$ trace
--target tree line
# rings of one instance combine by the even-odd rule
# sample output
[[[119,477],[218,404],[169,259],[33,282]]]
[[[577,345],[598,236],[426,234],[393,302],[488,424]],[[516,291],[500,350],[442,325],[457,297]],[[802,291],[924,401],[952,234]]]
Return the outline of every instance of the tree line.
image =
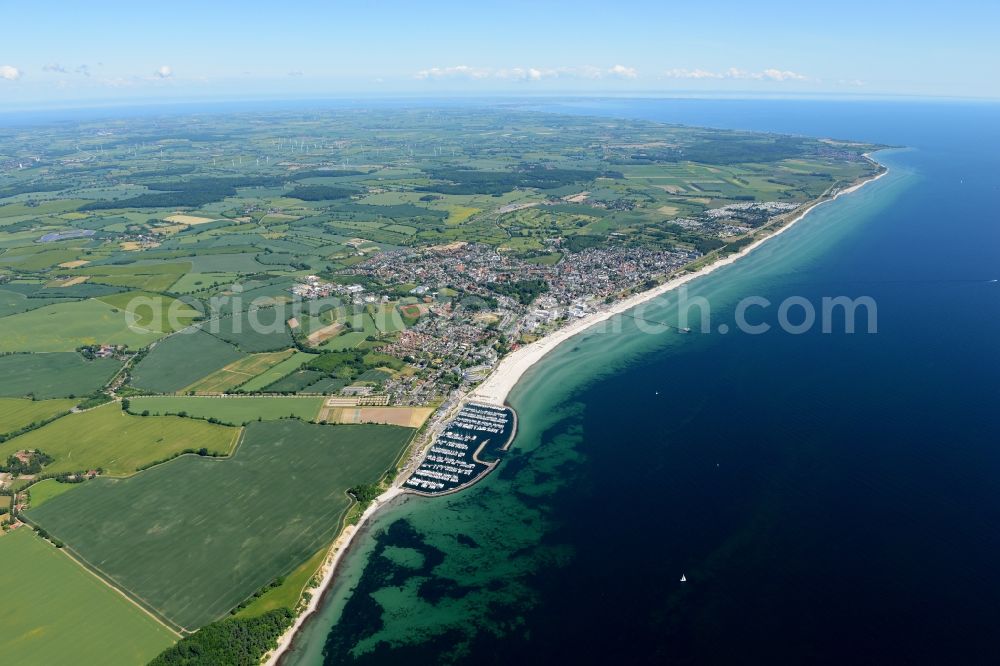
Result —
[[[247,666],[259,664],[262,656],[277,646],[277,640],[291,625],[294,619],[292,611],[286,608],[280,608],[252,618],[229,618],[209,624],[167,649],[150,662],[148,666]]]

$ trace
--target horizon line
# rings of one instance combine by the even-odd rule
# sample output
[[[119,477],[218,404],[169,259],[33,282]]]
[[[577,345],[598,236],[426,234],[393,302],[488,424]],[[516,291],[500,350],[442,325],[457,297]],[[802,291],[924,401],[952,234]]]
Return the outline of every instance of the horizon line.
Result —
[[[145,107],[164,107],[216,103],[286,102],[291,103],[375,100],[393,101],[398,100],[502,100],[556,99],[575,100],[622,99],[669,99],[750,101],[758,100],[870,102],[874,101],[921,102],[1000,103],[1000,97],[982,97],[899,93],[804,92],[720,91],[685,90],[673,91],[650,90],[618,91],[557,91],[526,93],[522,91],[466,92],[456,91],[422,92],[404,91],[345,91],[333,94],[317,94],[288,95],[280,93],[247,95],[212,95],[175,97],[147,97],[72,99],[47,102],[36,100],[0,109],[0,116],[36,112],[42,112]]]

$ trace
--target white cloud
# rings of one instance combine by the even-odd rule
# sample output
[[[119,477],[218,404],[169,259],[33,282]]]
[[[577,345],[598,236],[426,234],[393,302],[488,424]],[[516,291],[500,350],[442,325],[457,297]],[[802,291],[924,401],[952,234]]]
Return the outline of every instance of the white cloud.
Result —
[[[601,68],[593,66],[547,68],[529,67],[516,67],[496,69],[463,65],[444,67],[434,67],[418,71],[414,77],[423,80],[432,80],[461,78],[475,80],[491,79],[533,81],[555,78],[577,78],[594,79],[611,78],[634,79],[639,75],[635,68],[618,64],[608,68]]]
[[[22,75],[21,71],[16,67],[9,65],[0,65],[0,79],[8,80],[11,81],[18,80]]]
[[[790,81],[800,81],[809,80],[806,76],[792,71],[769,68],[759,72],[753,72],[733,67],[723,72],[716,72],[700,69],[688,69],[678,68],[667,70],[664,74],[667,78],[700,80],[707,79],[756,80],[765,80],[781,82]]]
[[[91,76],[91,72],[89,66],[85,64],[80,64],[74,71],[77,73],[87,77]]]
[[[570,78],[598,79],[609,78],[634,79],[638,77],[638,72],[636,68],[618,64],[608,68],[595,67],[590,65],[578,67],[573,67],[561,68],[557,70],[559,76],[563,76]]]
[[[675,68],[666,71],[665,76],[669,78],[688,79],[714,79],[725,78],[722,74],[712,72],[700,69],[696,69],[692,70]]]
[[[434,67],[417,72],[415,77],[419,79],[469,78],[474,79],[488,78],[491,74],[491,70],[480,68],[471,67],[466,65],[458,65],[449,67]]]
[[[295,70],[288,72],[287,76],[292,77],[301,77],[305,74],[300,70]]]
[[[537,81],[546,78],[553,78],[559,76],[559,71],[554,69],[525,68],[515,67],[515,68],[495,70],[487,75],[498,79],[515,80],[526,80]]]
[[[776,81],[799,81],[808,79],[805,76],[792,71],[769,68],[760,73],[763,78],[764,78]]]
[[[166,65],[162,65],[164,66],[159,67],[154,74],[157,78],[163,79],[167,79],[172,77],[173,73],[172,68]]]
[[[637,78],[638,74],[637,70],[633,67],[628,67],[620,64],[616,64],[608,70],[608,75],[613,77],[622,78],[633,79]]]

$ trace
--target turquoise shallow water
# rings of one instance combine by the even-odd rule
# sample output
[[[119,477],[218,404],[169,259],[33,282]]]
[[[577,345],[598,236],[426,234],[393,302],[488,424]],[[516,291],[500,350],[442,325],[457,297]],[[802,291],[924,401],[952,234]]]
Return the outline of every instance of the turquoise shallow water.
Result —
[[[286,663],[487,663],[626,660],[634,662],[985,663],[993,656],[991,627],[1000,619],[1000,573],[992,565],[1000,551],[998,386],[1000,313],[1000,221],[995,213],[1000,135],[996,106],[732,102],[644,102],[566,107],[559,110],[856,138],[910,146],[880,155],[891,175],[825,207],[744,259],[690,285],[690,297],[705,296],[712,306],[712,334],[647,333],[628,317],[570,340],[530,371],[509,398],[519,414],[520,431],[508,459],[485,481],[455,496],[407,499],[378,515],[346,557],[341,577]],[[719,334],[741,297],[763,296],[775,304],[792,295],[814,302],[838,295],[873,297],[878,305],[878,334]],[[672,296],[642,309],[648,319],[676,321]],[[754,320],[776,324],[774,309],[758,310]]]

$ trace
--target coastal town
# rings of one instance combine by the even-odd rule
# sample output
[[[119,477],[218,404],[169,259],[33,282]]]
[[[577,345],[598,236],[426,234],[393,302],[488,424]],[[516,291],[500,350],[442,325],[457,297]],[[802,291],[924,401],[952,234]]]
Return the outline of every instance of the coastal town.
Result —
[[[291,287],[290,292],[299,299],[325,301],[341,306],[343,328],[362,310],[377,319],[378,329],[393,331],[378,338],[379,351],[405,361],[413,370],[386,378],[377,388],[391,404],[405,406],[434,404],[456,389],[469,390],[485,379],[503,356],[625,297],[644,291],[666,281],[705,255],[695,248],[635,246],[613,237],[605,246],[569,251],[565,237],[545,238],[543,250],[528,258],[482,243],[465,242],[363,253],[363,261],[328,278],[310,274]],[[708,211],[697,219],[679,219],[674,222],[720,238],[738,233],[745,234],[797,209],[800,205],[784,202],[737,203]]]
[[[504,354],[540,337],[569,320],[582,318],[601,304],[615,300],[679,269],[698,256],[692,252],[624,248],[592,249],[565,255],[555,264],[530,263],[484,245],[463,243],[453,247],[387,252],[376,255],[353,269],[353,273],[389,288],[402,284],[417,284],[410,291],[421,316],[418,321],[398,334],[382,351],[405,360],[426,373],[425,377],[438,384],[438,391],[458,381],[470,385],[482,380]],[[405,381],[399,384],[388,382],[386,388],[398,400],[420,399],[421,387]],[[367,296],[375,303],[385,296]]]

